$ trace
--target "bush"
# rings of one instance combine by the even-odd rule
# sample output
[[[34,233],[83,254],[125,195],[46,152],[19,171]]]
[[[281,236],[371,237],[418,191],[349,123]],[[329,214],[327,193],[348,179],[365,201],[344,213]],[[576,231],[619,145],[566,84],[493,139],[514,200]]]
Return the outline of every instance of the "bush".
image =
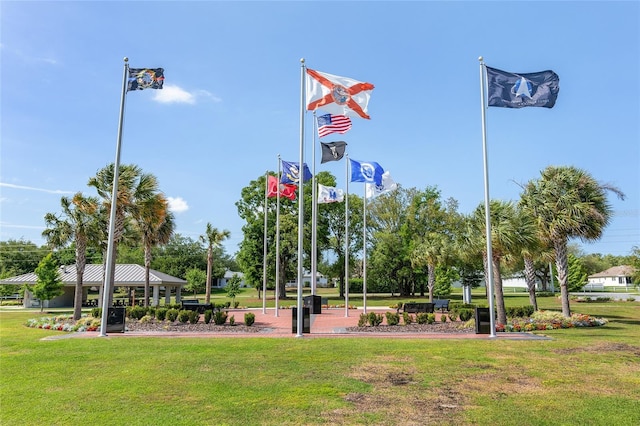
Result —
[[[411,314],[404,312],[403,313],[403,321],[405,325],[408,325],[412,323],[413,321],[413,317]]]
[[[205,324],[209,324],[211,321],[213,315],[213,311],[211,310],[205,310],[204,315],[204,322]]]
[[[196,324],[199,320],[199,316],[200,316],[199,312],[194,310],[195,311],[188,311],[188,320],[190,324]]]
[[[428,313],[427,316],[427,324],[431,324],[435,323],[435,318],[436,318],[434,313]]]
[[[96,307],[95,307],[91,309],[91,316],[94,318],[101,318],[102,314],[102,308]]]
[[[416,314],[416,322],[419,324],[427,324],[428,322],[428,316],[429,314],[422,312]]]
[[[235,317],[233,314],[229,319],[229,325],[234,326],[235,324]]]
[[[513,307],[507,307],[505,310],[506,316],[509,318],[522,318],[529,317],[534,313],[534,309],[532,305],[525,305],[527,306]]]
[[[368,315],[368,320],[370,325],[373,326],[379,326],[383,321],[384,317],[382,314],[378,314],[374,312],[370,312]]]
[[[213,316],[214,324],[219,325],[223,325],[226,323],[228,314],[226,313],[228,312],[220,311],[216,311]]]
[[[388,311],[385,314],[387,322],[387,325],[391,326],[395,326],[399,324],[400,320],[400,314]]]
[[[175,322],[177,319],[180,311],[179,310],[175,308],[172,308],[168,310],[166,314],[167,318],[170,322]]]
[[[461,321],[466,322],[470,320],[474,315],[474,311],[470,309],[461,309],[459,312],[459,317]]]
[[[440,319],[442,323],[446,323],[448,318],[447,317],[446,315],[441,315]]]
[[[147,314],[147,309],[144,307],[138,306],[134,306],[129,309],[128,310],[128,317],[134,319],[139,320]]]
[[[178,321],[183,324],[188,322],[189,320],[189,315],[190,311],[184,310],[180,310],[178,316]]]
[[[363,327],[367,325],[368,323],[368,315],[363,313],[361,314],[360,314],[358,322],[358,327]]]
[[[454,322],[457,320],[459,315],[457,311],[452,311],[448,313],[448,317],[450,321]]]
[[[254,324],[255,320],[255,314],[248,312],[250,313],[245,313],[244,317],[244,321],[246,326],[251,326]]]
[[[164,308],[158,308],[156,311],[156,318],[160,321],[164,321],[166,318],[168,309]]]

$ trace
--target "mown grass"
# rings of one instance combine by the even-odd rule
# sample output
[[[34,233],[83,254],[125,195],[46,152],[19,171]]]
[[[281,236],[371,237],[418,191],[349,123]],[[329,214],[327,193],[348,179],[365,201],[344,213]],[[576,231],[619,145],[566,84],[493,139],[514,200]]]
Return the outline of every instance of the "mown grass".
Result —
[[[607,318],[611,321],[604,327],[544,331],[550,340],[465,339],[345,338],[177,338],[143,337],[70,338],[43,340],[63,333],[24,327],[26,319],[41,316],[38,311],[0,310],[0,425],[74,425],[78,424],[181,425],[221,425],[358,424],[381,425],[412,424],[505,425],[640,425],[640,302],[607,302],[599,303],[571,303],[574,311]],[[539,300],[544,309],[559,309],[559,301],[552,297]],[[526,305],[526,295],[507,297],[507,305]]]

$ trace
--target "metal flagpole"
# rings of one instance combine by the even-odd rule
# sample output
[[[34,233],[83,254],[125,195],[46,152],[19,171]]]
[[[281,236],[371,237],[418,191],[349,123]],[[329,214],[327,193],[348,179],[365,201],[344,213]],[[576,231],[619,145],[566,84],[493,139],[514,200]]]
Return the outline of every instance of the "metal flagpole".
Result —
[[[312,163],[313,161],[312,170],[312,229],[311,263],[311,294],[316,295],[317,259],[317,212],[316,179],[316,172],[315,168],[316,162],[316,140],[317,128],[316,113],[314,109],[313,116],[314,128],[313,138]]]
[[[298,219],[298,248],[297,285],[297,332],[296,337],[303,337],[303,304],[302,296],[303,262],[303,237],[304,215],[303,179],[304,175],[304,123],[305,101],[305,61],[303,57],[301,60],[301,84],[300,111],[300,134],[299,157],[299,180],[298,184],[299,192],[298,208],[299,206]]]
[[[490,334],[491,337],[496,337],[495,324],[494,299],[494,286],[492,248],[490,209],[489,182],[488,169],[488,161],[486,135],[486,102],[485,97],[486,75],[486,71],[482,55],[478,59],[480,62],[480,77],[481,95],[482,129],[483,149],[484,171],[485,209],[485,223],[486,241],[488,285],[490,324],[491,329]]]
[[[109,302],[111,289],[110,284],[114,276],[115,263],[113,262],[115,253],[113,253],[115,232],[116,209],[118,188],[120,155],[122,138],[124,112],[126,95],[128,67],[128,57],[124,57],[123,83],[121,98],[118,130],[116,152],[114,167],[114,173],[110,214],[106,266],[106,270],[103,294],[101,322],[100,332],[99,336],[103,337],[107,336],[106,330],[107,328]]]
[[[345,166],[346,170],[345,209],[345,274],[344,283],[345,305],[345,317],[349,317],[349,235],[348,231],[349,227],[348,197],[349,193],[348,187],[349,179],[349,156],[350,155],[346,154],[346,159]]]
[[[278,183],[277,199],[276,220],[276,271],[275,278],[276,282],[275,289],[275,317],[279,317],[279,285],[280,279],[279,275],[280,269],[280,241],[279,237],[280,205],[280,199],[281,159],[280,154],[278,154],[278,171],[277,175]]]
[[[266,301],[267,279],[267,226],[268,194],[268,170],[265,173],[265,186],[264,209],[263,239],[263,302],[262,313],[266,315]]]
[[[363,267],[363,310],[365,314],[367,313],[366,296],[366,279],[367,275],[366,272],[367,270],[366,266],[367,252],[367,241],[366,218],[366,210],[367,202],[366,183],[364,184],[365,190],[363,206]]]

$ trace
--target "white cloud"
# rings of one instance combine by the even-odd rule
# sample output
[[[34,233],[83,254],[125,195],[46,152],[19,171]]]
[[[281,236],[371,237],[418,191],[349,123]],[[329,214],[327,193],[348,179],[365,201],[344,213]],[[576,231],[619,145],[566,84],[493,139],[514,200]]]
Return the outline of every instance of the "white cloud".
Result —
[[[20,189],[36,191],[44,192],[52,194],[72,194],[73,192],[74,191],[54,190],[25,186],[6,183],[0,182],[0,187],[6,187],[16,189]]]
[[[178,86],[174,85],[164,84],[163,89],[154,91],[154,95],[153,100],[162,103],[178,103],[195,104],[198,99],[207,99],[213,102],[221,102],[221,99],[213,94],[205,90],[197,90],[193,92],[189,92]]]
[[[180,103],[195,104],[196,100],[196,96],[192,94],[177,86],[170,85],[164,84],[162,90],[156,90],[153,99],[161,103]]]
[[[169,208],[172,212],[177,213],[182,213],[188,210],[190,208],[189,207],[186,201],[180,197],[167,197],[167,199],[169,203]]]

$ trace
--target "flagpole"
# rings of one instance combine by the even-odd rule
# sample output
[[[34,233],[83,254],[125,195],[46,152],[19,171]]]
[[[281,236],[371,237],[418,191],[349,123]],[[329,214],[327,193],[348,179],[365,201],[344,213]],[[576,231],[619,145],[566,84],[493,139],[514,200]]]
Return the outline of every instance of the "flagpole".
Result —
[[[280,199],[281,159],[280,154],[278,154],[278,167],[277,180],[278,188],[277,192],[276,227],[276,269],[275,304],[275,317],[279,317],[279,285],[280,279],[279,275],[280,269],[280,241],[279,237],[280,213]]]
[[[267,230],[268,190],[268,171],[265,171],[265,185],[264,208],[263,241],[263,302],[262,313],[266,315],[266,301],[267,279]]]
[[[366,182],[364,186],[365,190],[363,206],[363,238],[364,236],[363,243],[363,310],[365,314],[367,313],[366,296],[366,280],[367,274],[366,276],[367,267],[366,269],[367,249],[367,241],[366,218],[366,209],[367,203]]]
[[[303,302],[302,298],[303,260],[303,237],[304,215],[304,199],[303,195],[304,171],[304,122],[305,100],[305,60],[301,57],[301,80],[300,84],[301,89],[300,102],[300,133],[299,156],[299,194],[298,206],[299,210],[298,215],[298,254],[297,277],[297,332],[296,337],[303,337]]]
[[[314,109],[313,115],[314,127],[312,150],[312,171],[312,217],[311,264],[311,294],[316,295],[317,260],[317,207],[316,176],[316,172],[315,168],[316,164],[316,140],[317,128],[316,113]]]
[[[116,211],[119,175],[119,167],[122,138],[124,113],[127,83],[128,65],[128,58],[124,57],[123,81],[121,97],[116,151],[114,167],[114,172],[110,214],[107,251],[105,280],[103,288],[102,314],[101,317],[100,337],[107,337],[106,329],[107,329],[109,303],[111,290],[110,285],[111,281],[114,276],[115,268],[114,259],[115,253],[113,253],[115,232]]]
[[[484,199],[485,205],[485,223],[486,241],[488,285],[489,310],[490,322],[490,337],[496,337],[495,324],[494,299],[494,286],[492,248],[490,209],[488,165],[487,145],[486,136],[486,102],[485,97],[486,75],[486,71],[482,55],[478,59],[480,63],[481,108],[482,124],[483,155],[484,165],[484,187],[485,195]]]
[[[346,170],[345,201],[345,271],[344,283],[345,307],[345,317],[349,317],[349,232],[348,234],[349,226],[348,198],[349,192],[349,156],[350,155],[346,154],[346,161],[345,166]]]

